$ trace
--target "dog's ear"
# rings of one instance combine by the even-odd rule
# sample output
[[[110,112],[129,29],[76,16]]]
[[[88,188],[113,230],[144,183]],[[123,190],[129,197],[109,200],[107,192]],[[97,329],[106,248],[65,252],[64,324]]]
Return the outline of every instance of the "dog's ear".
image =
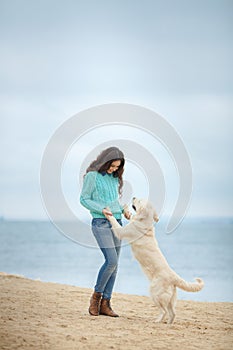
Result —
[[[157,222],[159,221],[158,215],[157,214],[154,208],[153,217],[154,221]]]
[[[137,217],[139,220],[143,220],[144,219],[148,216],[149,212],[148,208],[144,207],[141,207],[137,212]]]

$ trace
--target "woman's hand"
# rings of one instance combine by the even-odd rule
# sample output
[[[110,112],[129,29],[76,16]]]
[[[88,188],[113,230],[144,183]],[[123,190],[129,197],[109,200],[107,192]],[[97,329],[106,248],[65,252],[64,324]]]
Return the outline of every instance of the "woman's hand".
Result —
[[[129,210],[129,208],[127,204],[126,203],[123,207],[123,213],[124,217],[128,220],[130,220],[132,214]]]
[[[132,215],[130,211],[126,210],[128,211],[125,211],[123,212],[124,216],[127,220],[130,220],[131,215]]]
[[[104,208],[102,211],[102,212],[105,216],[108,220],[108,216],[112,216],[113,215],[110,209],[107,207],[108,208]]]

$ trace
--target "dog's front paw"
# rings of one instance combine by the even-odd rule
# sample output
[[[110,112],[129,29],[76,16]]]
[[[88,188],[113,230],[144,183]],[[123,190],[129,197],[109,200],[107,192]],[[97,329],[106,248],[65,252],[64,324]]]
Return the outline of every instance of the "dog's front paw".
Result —
[[[112,225],[115,221],[115,219],[113,215],[107,215],[106,217],[109,221]]]

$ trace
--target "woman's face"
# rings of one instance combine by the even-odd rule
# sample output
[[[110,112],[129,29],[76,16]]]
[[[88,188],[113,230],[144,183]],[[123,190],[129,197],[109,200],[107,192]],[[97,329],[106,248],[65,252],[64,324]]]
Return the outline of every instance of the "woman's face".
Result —
[[[113,161],[107,171],[108,174],[110,174],[116,171],[116,169],[117,171],[121,163],[121,161],[119,160],[115,160],[117,161]]]

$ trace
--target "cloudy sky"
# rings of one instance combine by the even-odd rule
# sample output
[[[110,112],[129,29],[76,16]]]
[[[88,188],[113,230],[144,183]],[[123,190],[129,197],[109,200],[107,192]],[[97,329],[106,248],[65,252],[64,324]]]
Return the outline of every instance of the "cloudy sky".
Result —
[[[92,106],[115,102],[135,104],[154,110],[165,118],[179,134],[185,145],[191,160],[193,171],[193,193],[188,216],[233,216],[232,157],[233,102],[232,67],[233,2],[225,0],[146,0],[142,1],[124,0],[115,1],[111,0],[90,1],[68,0],[64,1],[46,0],[0,0],[0,17],[1,53],[0,58],[1,90],[0,94],[1,128],[0,135],[1,143],[0,214],[7,218],[47,218],[41,199],[39,177],[41,160],[48,141],[58,127],[76,113]],[[178,183],[175,169],[169,154],[138,130],[121,127],[94,131],[81,139],[68,156],[64,169],[63,187],[72,208],[78,214],[78,189],[76,182],[78,169],[73,166],[77,159],[77,166],[98,144],[121,136],[140,143],[152,153],[158,152],[157,157],[163,170],[166,183],[166,213],[174,206]],[[142,192],[147,190],[139,170],[136,181],[131,175],[136,171],[130,161],[125,175],[132,184],[134,193],[143,181]]]

